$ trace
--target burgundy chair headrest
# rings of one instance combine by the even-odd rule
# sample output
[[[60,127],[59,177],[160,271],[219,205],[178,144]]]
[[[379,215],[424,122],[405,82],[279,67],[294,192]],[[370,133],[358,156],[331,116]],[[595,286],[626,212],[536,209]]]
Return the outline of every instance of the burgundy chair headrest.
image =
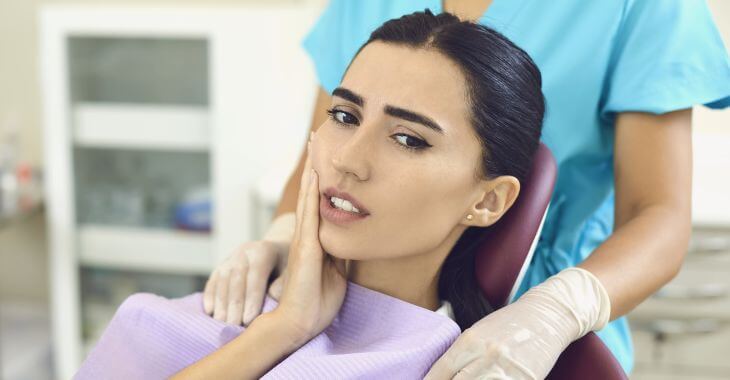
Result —
[[[521,189],[516,201],[500,220],[484,231],[486,235],[477,251],[475,261],[478,283],[486,298],[495,309],[505,306],[518,285],[518,277],[524,273],[533,252],[546,211],[552,195],[557,175],[557,164],[552,154],[545,144],[540,143],[534,158],[533,164],[525,182],[521,184]]]
[[[584,379],[607,380],[626,380],[628,378],[622,367],[613,354],[603,342],[595,333],[591,332],[581,338],[571,343],[562,353],[546,378],[548,380],[579,380]]]

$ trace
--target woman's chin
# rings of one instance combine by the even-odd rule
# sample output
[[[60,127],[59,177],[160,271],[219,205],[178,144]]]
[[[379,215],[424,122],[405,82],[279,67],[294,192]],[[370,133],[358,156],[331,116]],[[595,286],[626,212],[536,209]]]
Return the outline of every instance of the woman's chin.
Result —
[[[339,259],[352,260],[361,260],[361,258],[356,254],[345,248],[341,248],[340,245],[334,244],[336,245],[322,243],[323,250],[332,256]]]
[[[348,239],[340,233],[334,232],[335,235],[341,235],[339,236],[330,236],[329,232],[321,229],[319,235],[320,239],[320,243],[324,251],[333,256],[340,259],[353,260],[361,260],[369,258],[361,256],[366,255],[360,250],[354,250],[356,244],[350,239]]]

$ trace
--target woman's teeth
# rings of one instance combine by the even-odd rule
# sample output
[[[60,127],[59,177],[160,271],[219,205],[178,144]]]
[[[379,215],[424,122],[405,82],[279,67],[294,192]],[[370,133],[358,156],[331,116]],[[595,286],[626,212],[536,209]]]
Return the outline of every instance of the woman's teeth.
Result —
[[[335,207],[342,210],[355,213],[359,213],[359,210],[352,205],[349,201],[332,196],[330,199],[331,204]]]

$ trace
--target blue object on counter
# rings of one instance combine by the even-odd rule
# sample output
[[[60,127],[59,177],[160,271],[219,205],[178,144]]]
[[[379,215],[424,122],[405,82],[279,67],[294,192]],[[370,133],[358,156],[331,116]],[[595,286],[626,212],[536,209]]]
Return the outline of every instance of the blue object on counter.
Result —
[[[184,200],[174,208],[174,222],[177,228],[186,230],[199,231],[211,231],[212,203],[209,194],[191,196]]]

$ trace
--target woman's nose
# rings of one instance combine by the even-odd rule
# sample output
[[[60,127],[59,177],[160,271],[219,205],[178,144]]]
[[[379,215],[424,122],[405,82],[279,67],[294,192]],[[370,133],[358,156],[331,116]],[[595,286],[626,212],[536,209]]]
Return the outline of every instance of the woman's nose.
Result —
[[[356,177],[360,182],[368,179],[370,175],[370,157],[373,157],[374,151],[373,139],[376,137],[372,134],[369,134],[362,124],[347,140],[336,149],[332,157],[332,163],[336,170],[344,174],[350,173]]]

